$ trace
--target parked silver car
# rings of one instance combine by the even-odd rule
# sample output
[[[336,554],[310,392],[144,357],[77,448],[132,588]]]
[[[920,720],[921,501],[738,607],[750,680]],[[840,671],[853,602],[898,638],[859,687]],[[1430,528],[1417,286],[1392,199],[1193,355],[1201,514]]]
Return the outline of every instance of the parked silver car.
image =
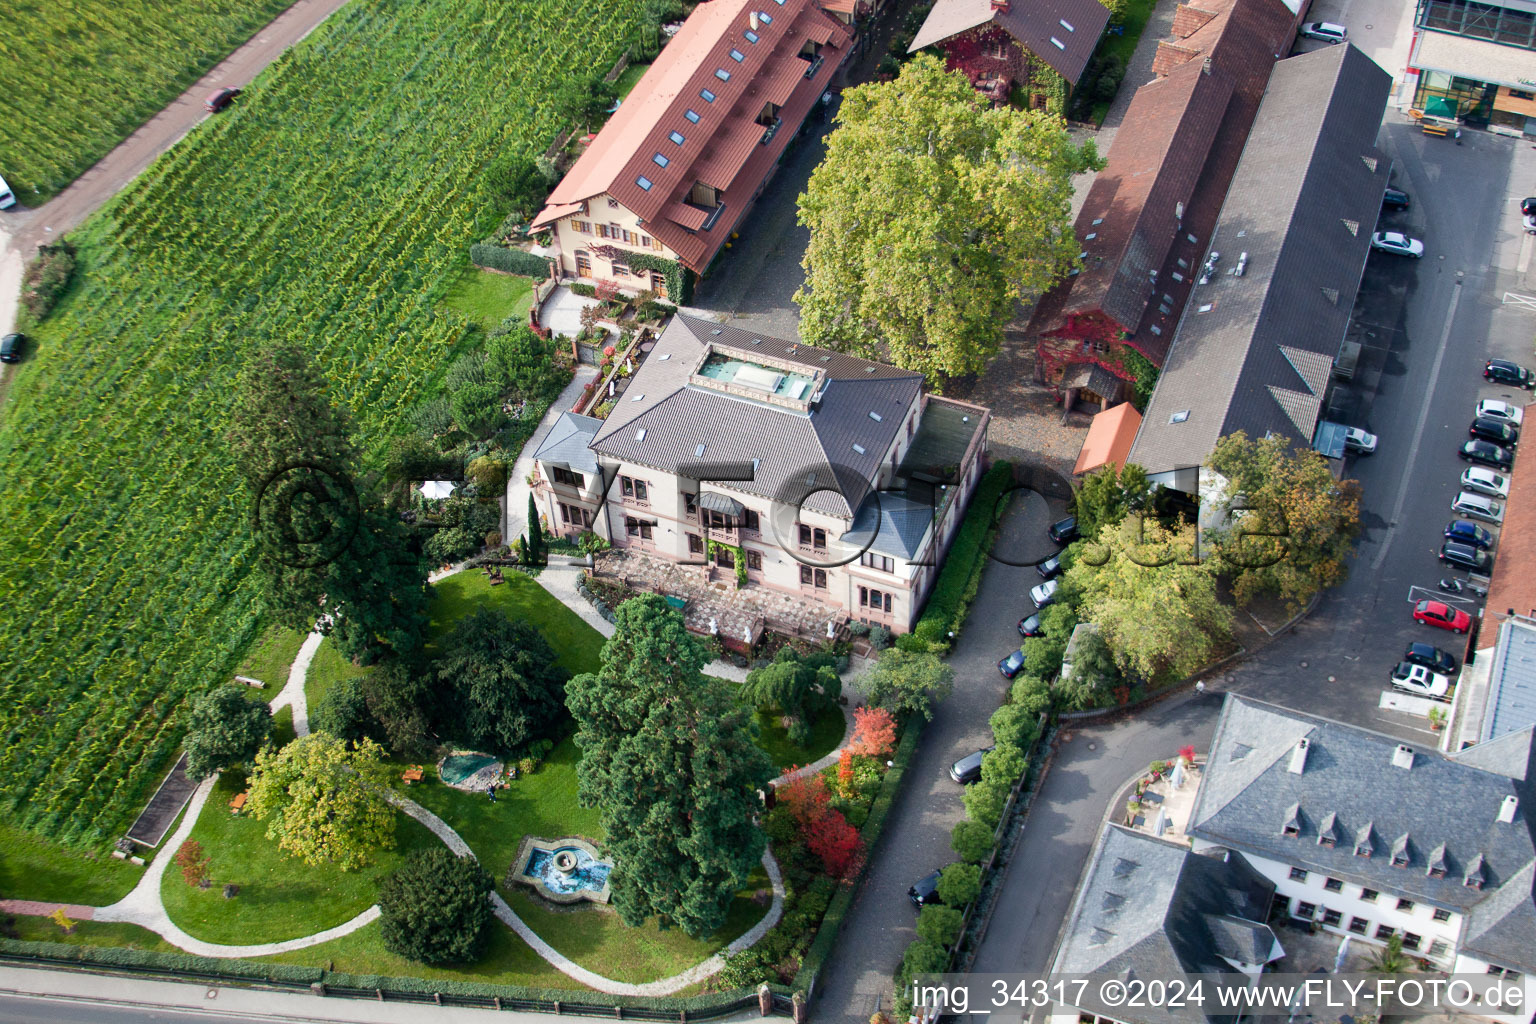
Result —
[[[1473,466],[1464,471],[1460,479],[1462,490],[1497,498],[1507,498],[1509,490],[1509,478],[1485,467]]]
[[[1495,524],[1502,522],[1504,512],[1502,504],[1487,496],[1462,490],[1452,502],[1452,510],[1471,519],[1476,519]]]

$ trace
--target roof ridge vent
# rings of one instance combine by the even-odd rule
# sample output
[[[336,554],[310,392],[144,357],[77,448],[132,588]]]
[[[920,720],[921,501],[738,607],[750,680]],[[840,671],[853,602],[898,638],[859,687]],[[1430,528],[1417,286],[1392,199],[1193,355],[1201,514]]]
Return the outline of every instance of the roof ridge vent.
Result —
[[[1288,771],[1293,774],[1303,774],[1309,748],[1309,739],[1303,736],[1297,742],[1292,750]]]
[[[1398,744],[1394,749],[1391,761],[1392,766],[1408,770],[1413,767],[1415,752],[1412,748],[1404,744]]]
[[[1513,793],[1504,797],[1499,810],[1497,821],[1503,823],[1514,823],[1518,806],[1518,799]]]

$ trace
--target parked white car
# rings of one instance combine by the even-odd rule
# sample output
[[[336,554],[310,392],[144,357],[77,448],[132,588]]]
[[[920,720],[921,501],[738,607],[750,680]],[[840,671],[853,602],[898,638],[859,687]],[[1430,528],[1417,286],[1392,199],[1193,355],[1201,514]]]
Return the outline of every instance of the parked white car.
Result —
[[[1344,445],[1346,450],[1359,454],[1373,454],[1377,447],[1377,436],[1356,427],[1347,427],[1345,431]]]
[[[1452,502],[1452,511],[1472,519],[1476,519],[1495,524],[1501,524],[1504,512],[1502,504],[1484,495],[1463,491]]]
[[[1466,469],[1461,476],[1461,486],[1463,490],[1491,497],[1507,498],[1509,489],[1509,479],[1487,467],[1476,466]]]
[[[1384,252],[1416,258],[1422,257],[1425,250],[1424,243],[1417,239],[1410,238],[1400,232],[1377,232],[1372,236],[1371,247]]]
[[[1345,27],[1334,23],[1321,22],[1305,23],[1299,30],[1299,34],[1305,37],[1320,40],[1331,43],[1340,43],[1347,40],[1347,32]]]
[[[1030,596],[1037,608],[1044,608],[1054,600],[1054,596],[1060,585],[1060,580],[1053,579],[1036,586],[1030,591]]]
[[[1488,418],[1500,420],[1511,424],[1517,427],[1521,425],[1523,417],[1523,408],[1504,401],[1495,399],[1486,399],[1478,402],[1476,409],[1476,416],[1482,418]]]
[[[0,210],[12,209],[17,203],[14,193],[2,177],[0,177]]]
[[[1401,661],[1391,674],[1391,683],[1396,688],[1421,696],[1443,700],[1450,692],[1450,680],[1448,676],[1434,672],[1423,666]]]

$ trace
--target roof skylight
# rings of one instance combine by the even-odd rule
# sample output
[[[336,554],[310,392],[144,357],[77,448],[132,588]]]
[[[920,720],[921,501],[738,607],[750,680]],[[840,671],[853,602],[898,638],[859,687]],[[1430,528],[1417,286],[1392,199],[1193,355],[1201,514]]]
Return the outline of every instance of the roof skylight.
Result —
[[[754,44],[760,40],[758,34],[750,30],[744,32],[745,39]]]
[[[686,119],[693,123],[698,123],[700,119],[700,115],[695,111],[690,108],[685,111],[685,115]]]
[[[653,184],[650,179],[644,176],[638,176],[636,179],[636,184],[644,190],[648,191],[652,189]]]
[[[662,167],[667,167],[670,161],[664,154],[658,152],[653,155],[653,162]]]
[[[722,81],[729,81],[730,77],[730,72],[722,68],[717,68],[715,72],[715,77]]]
[[[734,48],[729,51],[729,53],[732,59],[738,62],[742,62],[744,59],[744,54],[740,51]]]
[[[668,137],[674,144],[681,145],[685,142],[685,137],[680,133],[676,131],[670,132]]]
[[[717,97],[711,90],[707,89],[701,89],[700,96],[707,102],[713,103]]]

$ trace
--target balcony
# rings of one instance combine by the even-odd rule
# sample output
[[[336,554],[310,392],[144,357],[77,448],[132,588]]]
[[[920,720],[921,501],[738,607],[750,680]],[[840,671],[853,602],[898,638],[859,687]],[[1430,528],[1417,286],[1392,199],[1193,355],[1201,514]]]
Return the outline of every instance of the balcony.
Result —
[[[775,117],[772,122],[766,128],[760,140],[760,145],[766,145],[770,143],[777,133],[782,124],[782,117]]]
[[[823,65],[824,59],[824,55],[818,54],[810,62],[809,66],[804,75],[805,80],[813,78]]]

